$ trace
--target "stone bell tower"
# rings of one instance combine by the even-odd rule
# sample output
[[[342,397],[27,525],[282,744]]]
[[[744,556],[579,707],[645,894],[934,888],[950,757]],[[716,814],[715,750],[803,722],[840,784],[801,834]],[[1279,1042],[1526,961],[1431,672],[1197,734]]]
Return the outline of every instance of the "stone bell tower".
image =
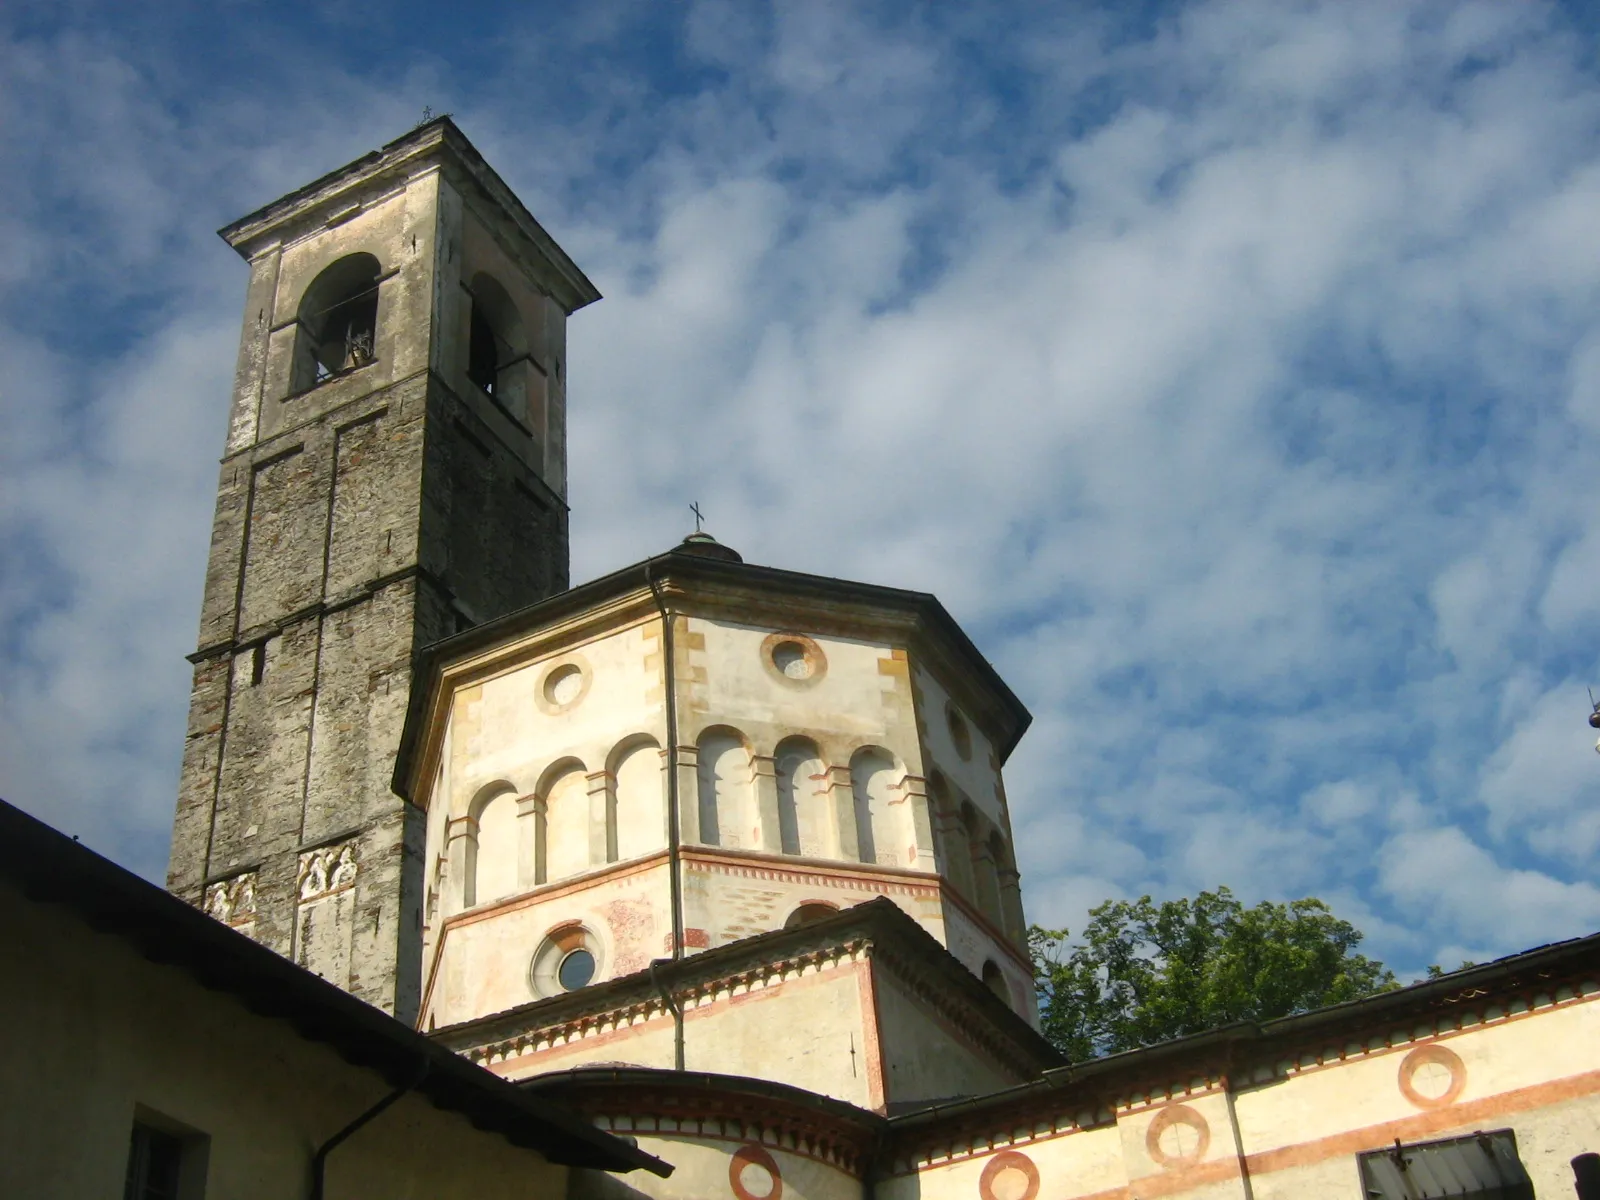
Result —
[[[168,888],[364,999],[407,1020],[416,1015],[423,821],[390,787],[418,647],[552,595],[568,586],[565,462],[565,318],[599,294],[448,118],[431,122],[221,230],[251,269],[206,580]]]

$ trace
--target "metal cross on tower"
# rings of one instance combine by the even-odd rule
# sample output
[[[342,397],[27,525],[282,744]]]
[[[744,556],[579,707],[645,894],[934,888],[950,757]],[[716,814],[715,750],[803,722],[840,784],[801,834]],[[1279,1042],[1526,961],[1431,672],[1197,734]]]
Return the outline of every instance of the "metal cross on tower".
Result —
[[[696,534],[702,532],[703,517],[697,501],[689,506],[691,511],[694,515],[696,523]]]

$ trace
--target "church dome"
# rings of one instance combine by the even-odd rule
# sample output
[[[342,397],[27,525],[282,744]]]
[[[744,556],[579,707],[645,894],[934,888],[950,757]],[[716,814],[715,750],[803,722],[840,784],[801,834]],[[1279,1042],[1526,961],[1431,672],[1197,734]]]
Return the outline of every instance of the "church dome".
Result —
[[[708,533],[701,531],[686,536],[676,549],[677,553],[684,553],[731,562],[743,562],[742,556],[735,550],[718,542]]]

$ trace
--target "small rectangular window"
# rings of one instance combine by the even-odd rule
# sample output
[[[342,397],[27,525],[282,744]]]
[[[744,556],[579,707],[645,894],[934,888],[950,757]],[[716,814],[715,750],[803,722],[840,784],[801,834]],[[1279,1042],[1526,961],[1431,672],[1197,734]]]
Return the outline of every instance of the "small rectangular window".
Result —
[[[1393,1147],[1361,1154],[1359,1162],[1364,1194],[1373,1200],[1535,1200],[1532,1184],[1518,1156],[1514,1131],[1507,1129],[1436,1141],[1403,1145],[1397,1138]]]
[[[141,1109],[133,1125],[128,1154],[123,1200],[202,1200],[209,1139],[204,1135]]]
[[[133,1129],[129,1155],[124,1200],[178,1200],[183,1150],[182,1138],[136,1122]]]

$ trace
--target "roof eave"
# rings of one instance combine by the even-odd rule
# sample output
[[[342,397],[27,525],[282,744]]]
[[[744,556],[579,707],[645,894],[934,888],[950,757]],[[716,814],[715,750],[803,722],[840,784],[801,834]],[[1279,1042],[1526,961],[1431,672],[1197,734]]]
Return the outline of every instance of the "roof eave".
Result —
[[[563,295],[556,297],[568,315],[602,298],[594,284],[542,226],[449,116],[441,116],[306,184],[219,229],[217,234],[247,260],[254,256],[282,226],[300,216],[305,209],[332,202],[340,193],[385,175],[397,174],[409,163],[418,158],[447,151],[489,200],[498,206],[537,249],[560,282]]]

